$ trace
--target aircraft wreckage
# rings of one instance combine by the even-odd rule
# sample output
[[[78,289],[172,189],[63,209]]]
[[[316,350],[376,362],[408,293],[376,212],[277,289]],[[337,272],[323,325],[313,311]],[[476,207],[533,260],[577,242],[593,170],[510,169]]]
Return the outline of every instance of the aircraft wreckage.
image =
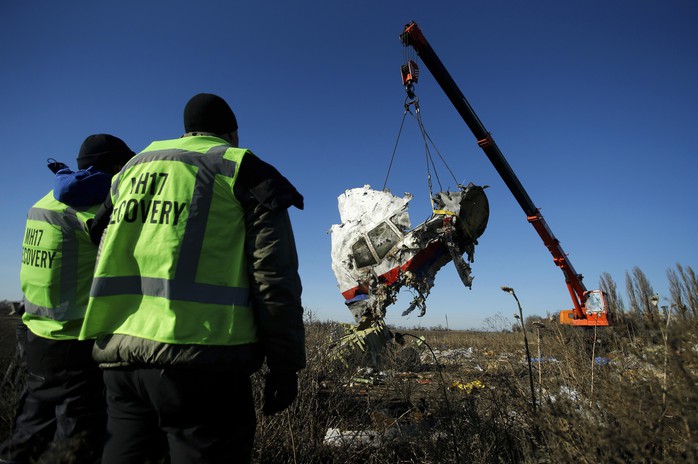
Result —
[[[403,316],[419,307],[421,317],[426,311],[425,302],[435,281],[436,272],[452,260],[461,279],[467,287],[471,287],[473,278],[470,274],[475,245],[487,226],[489,215],[489,204],[483,188],[472,184],[463,187],[446,165],[458,189],[454,191],[444,190],[439,180],[439,193],[432,193],[430,167],[436,168],[429,146],[434,145],[424,126],[414,86],[418,81],[419,69],[412,51],[417,53],[476,138],[477,142],[514,196],[562,271],[575,309],[560,311],[560,323],[578,326],[609,326],[606,298],[602,290],[588,290],[569,261],[565,252],[516,176],[490,133],[486,129],[416,24],[412,22],[405,26],[400,39],[405,48],[406,63],[401,66],[402,82],[407,95],[403,107],[403,118],[386,177],[387,182],[406,116],[411,114],[417,122],[424,142],[432,214],[425,222],[411,230],[407,206],[412,197],[409,193],[402,198],[392,195],[387,189],[375,190],[367,186],[346,190],[338,199],[341,224],[332,225],[332,267],[340,290],[361,332],[373,328],[387,335],[382,323],[387,307],[394,303],[401,288],[411,289],[416,295]],[[446,160],[436,151],[444,165]]]
[[[416,308],[420,309],[420,317],[427,311],[425,301],[435,282],[436,273],[452,260],[463,283],[470,288],[473,280],[469,263],[474,262],[474,248],[485,229],[489,218],[489,204],[483,188],[472,184],[460,186],[457,191],[442,191],[432,195],[432,213],[426,221],[412,229],[407,209],[412,196],[408,194],[400,198],[387,191],[374,190],[367,186],[347,190],[337,198],[341,222],[331,227],[332,267],[345,302],[361,329],[384,318],[387,307],[394,303],[401,288],[412,289],[416,296],[402,315],[408,314]]]

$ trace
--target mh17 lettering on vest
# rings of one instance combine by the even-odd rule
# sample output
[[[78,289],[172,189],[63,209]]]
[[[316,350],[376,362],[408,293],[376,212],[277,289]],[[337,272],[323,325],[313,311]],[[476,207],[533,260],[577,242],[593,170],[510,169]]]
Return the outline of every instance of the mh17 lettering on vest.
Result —
[[[52,268],[57,252],[55,251],[44,250],[35,248],[40,246],[43,236],[44,231],[41,229],[27,227],[25,231],[24,243],[22,257],[22,264],[35,267],[44,268]]]
[[[122,222],[132,223],[137,222],[145,224],[159,224],[177,225],[187,205],[186,203],[164,199],[153,199],[152,197],[161,195],[168,179],[168,173],[156,172],[144,172],[130,178],[127,184],[129,198],[124,199],[115,206],[110,221],[111,225]],[[144,196],[138,200],[132,196]]]
[[[156,173],[143,172],[139,176],[130,178],[130,187],[129,194],[160,195],[167,181],[168,173]]]
[[[35,246],[40,246],[44,231],[41,229],[27,227],[25,231],[24,245]]]

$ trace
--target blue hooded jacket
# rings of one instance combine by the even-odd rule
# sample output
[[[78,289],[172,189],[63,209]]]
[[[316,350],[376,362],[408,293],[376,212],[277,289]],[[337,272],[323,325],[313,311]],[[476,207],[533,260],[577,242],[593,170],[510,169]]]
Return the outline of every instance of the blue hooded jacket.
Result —
[[[108,195],[111,184],[112,176],[97,169],[91,166],[86,169],[80,170],[74,172],[68,168],[64,168],[57,171],[54,183],[53,194],[55,199],[72,207],[80,207],[91,206],[103,203]]]

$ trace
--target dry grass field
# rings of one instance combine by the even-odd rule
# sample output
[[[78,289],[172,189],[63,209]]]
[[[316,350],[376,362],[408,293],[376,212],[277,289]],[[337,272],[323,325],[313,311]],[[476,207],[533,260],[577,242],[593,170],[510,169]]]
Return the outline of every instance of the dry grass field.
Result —
[[[308,323],[309,368],[302,372],[300,397],[288,414],[261,420],[257,440],[257,462],[336,463],[607,463],[698,462],[698,338],[695,319],[686,318],[648,327],[630,317],[613,328],[585,329],[573,328],[546,321],[543,328],[527,329],[531,359],[530,370],[522,333],[431,331],[404,335],[404,344],[395,343],[376,361],[361,351],[339,363],[333,351],[332,324]],[[255,380],[261,392],[260,377]]]
[[[15,355],[16,347],[16,326],[20,319],[18,316],[9,316],[5,310],[0,315],[0,372],[4,377],[12,360]],[[3,377],[3,383],[0,392],[0,436],[3,441],[9,432],[14,412],[14,404],[18,397],[19,389],[5,384],[5,380]]]
[[[396,338],[379,357],[371,356],[366,350],[338,351],[337,324],[309,320],[307,324],[308,368],[301,372],[299,397],[289,411],[267,418],[260,416],[255,448],[255,463],[622,463],[677,463],[698,462],[698,324],[693,317],[659,321],[650,326],[630,318],[612,328],[586,329],[572,328],[545,321],[545,328],[527,328],[531,356],[530,371],[522,332],[403,331],[392,331]],[[2,367],[4,372],[14,347],[14,318],[2,316]],[[15,394],[4,388],[0,410],[2,438],[8,433]],[[256,395],[261,397],[263,372],[253,377]],[[69,456],[45,462],[72,462]]]

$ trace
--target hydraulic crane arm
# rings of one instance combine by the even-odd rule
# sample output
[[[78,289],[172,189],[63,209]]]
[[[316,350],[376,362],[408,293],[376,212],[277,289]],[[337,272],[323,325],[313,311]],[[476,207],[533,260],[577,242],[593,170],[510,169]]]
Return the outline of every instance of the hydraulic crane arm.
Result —
[[[568,289],[575,308],[570,311],[562,311],[560,318],[561,322],[574,325],[608,325],[605,298],[599,290],[588,292],[582,281],[583,277],[575,271],[566,254],[531,199],[490,134],[486,129],[432,48],[415,22],[408,23],[400,37],[404,46],[411,46],[417,53],[476,138],[477,142],[499,174],[527,216],[528,220],[533,226],[552,255],[555,263],[563,272]],[[587,301],[591,303],[587,309]]]

